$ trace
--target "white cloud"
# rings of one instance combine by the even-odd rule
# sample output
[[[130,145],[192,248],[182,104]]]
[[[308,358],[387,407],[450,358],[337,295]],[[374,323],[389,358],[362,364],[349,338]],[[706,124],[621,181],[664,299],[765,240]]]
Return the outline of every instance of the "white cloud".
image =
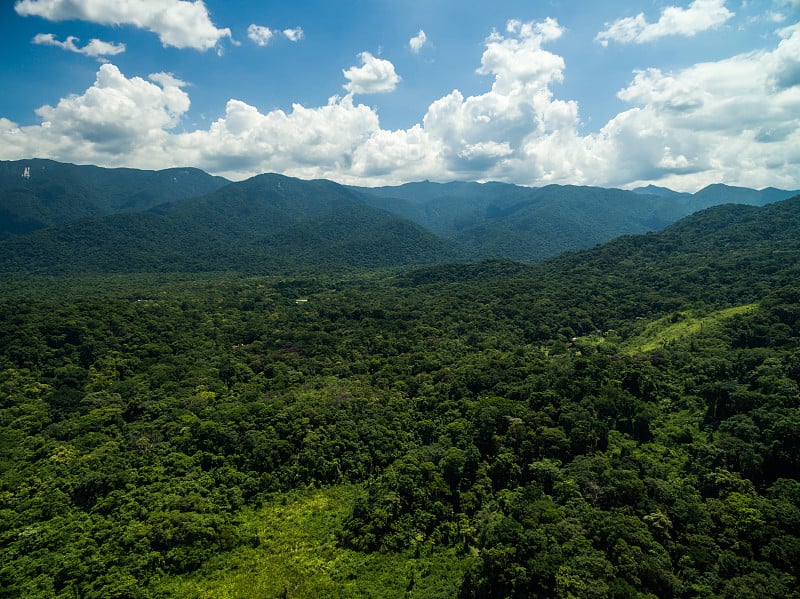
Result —
[[[420,52],[423,47],[428,43],[428,40],[424,30],[420,29],[417,35],[409,40],[409,46],[412,52],[416,54]]]
[[[767,73],[770,84],[777,90],[787,89],[800,84],[800,23],[780,30],[778,34],[783,38],[775,52]]]
[[[304,37],[304,32],[302,28],[299,27],[295,28],[284,29],[282,32],[285,37],[292,42],[296,42],[302,40]]]
[[[394,184],[412,180],[495,180],[534,185],[566,183],[625,187],[651,183],[692,191],[713,182],[759,187],[800,189],[800,25],[782,29],[774,47],[670,72],[652,67],[635,73],[617,97],[630,105],[596,132],[582,135],[577,102],[557,98],[554,89],[564,77],[565,61],[544,46],[564,33],[557,22],[525,23],[511,21],[503,34],[495,32],[487,39],[478,72],[487,77],[486,92],[467,96],[457,89],[431,103],[421,121],[408,129],[382,130],[376,109],[354,102],[353,92],[319,107],[292,106],[291,111],[275,110],[265,113],[239,100],[229,100],[223,115],[208,127],[186,132],[179,127],[190,106],[184,83],[167,72],[151,75],[149,80],[125,76],[111,64],[100,66],[95,83],[83,93],[37,110],[41,124],[22,127],[0,117],[0,160],[38,156],[73,162],[145,168],[191,165],[236,179],[271,171],[307,178],[321,177],[362,185]]]
[[[673,35],[688,36],[693,36],[700,32],[720,26],[735,15],[725,7],[726,0],[695,0],[685,9],[674,6],[664,8],[657,23],[649,23],[643,13],[639,13],[636,17],[629,17],[623,18],[606,25],[606,29],[597,34],[596,40],[605,46],[611,41],[623,43],[645,43],[664,37]]]
[[[61,48],[68,51],[92,57],[99,58],[106,56],[112,56],[125,52],[126,48],[124,43],[117,44],[110,42],[105,42],[98,39],[92,39],[81,48],[75,44],[81,40],[74,36],[68,36],[64,42],[57,40],[53,34],[49,34],[40,33],[33,38],[32,43],[40,45],[49,45]]]
[[[15,5],[16,12],[22,16],[38,16],[51,21],[80,20],[106,25],[131,25],[148,30],[158,35],[163,45],[179,48],[192,48],[203,50],[215,47],[221,39],[231,37],[230,28],[217,29],[211,20],[206,7],[201,0],[190,1],[184,0],[95,0],[18,0]]]
[[[608,158],[610,170],[616,166],[615,182],[628,184],[638,181],[657,181],[668,186],[693,189],[713,181],[755,187],[771,185],[793,189],[800,187],[800,178],[796,174],[800,160],[800,71],[797,58],[800,41],[800,29],[789,30],[775,50],[750,53],[711,63],[701,63],[673,73],[666,73],[652,68],[637,73],[629,86],[619,92],[619,98],[635,106],[611,120],[595,139],[596,151]]]
[[[507,26],[508,38],[496,32],[488,37],[478,73],[493,76],[492,90],[480,95],[465,97],[457,90],[432,103],[423,121],[425,132],[440,143],[449,174],[454,178],[513,180],[524,183],[566,181],[573,172],[550,163],[559,152],[554,153],[552,147],[573,135],[578,118],[577,103],[554,100],[550,85],[563,79],[564,62],[562,58],[544,49],[542,45],[563,35],[563,30],[555,20],[548,19],[542,22],[523,23],[519,21],[510,21]]]
[[[255,24],[250,24],[247,31],[249,39],[261,47],[267,46],[275,35],[281,35],[290,41],[295,42],[302,40],[305,37],[302,28],[285,29],[279,32],[268,27]]]
[[[343,71],[343,75],[350,82],[343,86],[350,94],[364,94],[388,92],[394,90],[401,78],[396,74],[394,66],[390,61],[375,57],[367,51],[358,54],[363,64],[359,67],[353,66]]]
[[[169,142],[168,130],[175,127],[190,105],[189,97],[181,88],[185,83],[164,72],[150,76],[152,83],[137,77],[128,79],[113,64],[104,64],[99,69],[94,83],[82,96],[74,95],[60,100],[56,106],[45,105],[35,111],[42,121],[40,126],[17,127],[8,121],[0,133],[1,145],[9,147],[6,153],[17,153],[22,156],[48,156],[56,159],[112,165],[131,165],[144,164],[156,166],[161,159],[159,149]],[[158,157],[155,161],[149,160],[149,156]]]
[[[512,87],[522,85],[539,89],[546,88],[551,82],[563,80],[564,59],[541,48],[542,44],[559,38],[564,32],[555,20],[548,19],[541,23],[529,23],[523,24],[518,21],[509,21],[507,31],[517,36],[506,39],[495,32],[487,41],[487,47],[481,59],[481,67],[476,71],[481,74],[495,74],[494,91],[508,91]]]
[[[209,130],[176,135],[175,143],[185,163],[238,178],[262,172],[274,171],[305,178],[331,177],[333,173],[340,173],[338,180],[357,179],[350,175],[354,152],[380,130],[377,113],[365,105],[354,105],[350,95],[343,98],[332,97],[325,107],[308,108],[295,104],[289,114],[279,109],[262,115],[256,108],[238,100],[230,100],[227,105],[225,115],[212,124]]]
[[[259,46],[266,46],[275,33],[267,27],[255,24],[250,24],[247,30],[248,38]]]

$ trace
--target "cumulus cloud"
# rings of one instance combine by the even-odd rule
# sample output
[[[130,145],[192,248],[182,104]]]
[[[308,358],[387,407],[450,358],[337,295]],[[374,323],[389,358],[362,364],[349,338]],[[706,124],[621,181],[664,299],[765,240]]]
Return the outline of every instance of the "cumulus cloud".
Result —
[[[115,165],[136,164],[154,164],[146,157],[159,154],[158,148],[169,142],[168,130],[174,128],[190,105],[189,96],[181,89],[185,83],[167,73],[152,74],[149,81],[138,77],[126,78],[114,64],[105,64],[100,67],[93,85],[83,94],[61,99],[56,106],[45,105],[37,109],[36,113],[42,121],[39,126],[17,127],[7,120],[0,130],[1,145],[6,146],[6,153],[15,153],[21,156],[47,156],[57,159]]]
[[[249,24],[247,31],[248,38],[259,46],[266,46],[274,35],[274,32],[267,27],[255,24]]]
[[[125,76],[112,64],[101,65],[95,83],[83,93],[37,109],[41,124],[22,127],[0,117],[0,160],[36,156],[114,166],[149,168],[190,165],[236,179],[271,170],[305,178],[327,177],[344,183],[368,185],[391,184],[414,180],[496,180],[533,185],[564,183],[630,187],[650,183],[691,191],[713,182],[759,187],[800,188],[800,75],[798,68],[800,25],[782,30],[774,47],[673,71],[650,68],[637,71],[617,96],[629,106],[596,132],[581,134],[578,103],[556,97],[557,86],[564,78],[565,61],[545,47],[565,33],[555,20],[527,23],[510,21],[503,33],[493,32],[486,40],[478,71],[488,79],[485,92],[467,96],[457,89],[431,103],[421,121],[408,129],[382,129],[376,109],[355,102],[353,93],[330,99],[326,105],[264,112],[238,99],[229,100],[223,114],[208,127],[186,132],[179,127],[190,106],[184,83],[169,73],[157,73],[146,79]]]
[[[343,98],[332,97],[326,106],[315,108],[307,108],[295,103],[289,113],[277,109],[264,115],[254,107],[238,100],[230,100],[226,107],[225,115],[216,121],[205,131],[197,131],[179,136],[179,142],[191,158],[190,164],[199,164],[211,170],[239,177],[267,171],[276,171],[299,177],[326,177],[335,172],[346,174],[352,167],[354,151],[379,130],[379,121],[376,113],[369,107],[354,104],[350,95]]]
[[[643,13],[639,13],[636,17],[629,17],[623,18],[606,25],[606,29],[597,34],[596,40],[606,47],[610,40],[622,43],[645,43],[664,37],[673,35],[686,36],[693,36],[700,32],[720,26],[735,15],[725,7],[726,0],[695,0],[685,9],[674,6],[670,6],[663,9],[658,21],[650,24]]]
[[[126,48],[124,43],[117,44],[115,43],[102,41],[98,39],[92,39],[81,48],[75,43],[81,41],[76,36],[69,36],[63,41],[57,40],[53,34],[48,34],[40,33],[33,38],[32,43],[40,45],[48,45],[58,47],[67,51],[97,58],[116,55],[125,52]]]
[[[596,151],[619,169],[615,176],[621,182],[657,180],[666,185],[692,189],[709,182],[718,181],[755,187],[771,185],[798,188],[800,181],[794,172],[800,162],[800,74],[797,57],[800,30],[794,28],[783,32],[784,38],[775,50],[750,53],[711,63],[701,63],[671,74],[652,68],[636,73],[630,85],[619,92],[618,97],[634,106],[610,121],[595,139]]]
[[[779,35],[783,38],[775,52],[773,61],[768,68],[768,79],[775,90],[783,90],[800,85],[800,23],[778,31]]]
[[[553,18],[540,22],[509,21],[505,36],[495,31],[487,40],[477,73],[493,77],[490,92],[465,98],[458,89],[431,104],[423,120],[425,131],[440,143],[448,171],[457,178],[513,180],[529,183],[533,180],[555,182],[566,180],[569,169],[553,162],[560,153],[553,153],[552,148],[572,136],[578,121],[578,103],[556,100],[550,86],[563,80],[564,59],[543,48],[544,44],[559,38],[564,33],[561,27]]]
[[[259,46],[263,47],[267,46],[272,39],[277,35],[282,36],[292,42],[296,42],[302,40],[304,36],[302,28],[285,29],[281,31],[272,30],[268,27],[255,24],[250,24],[247,31],[248,38]]]
[[[428,40],[424,30],[420,29],[417,35],[409,40],[409,46],[412,52],[416,54],[420,52],[423,47],[427,44]]]
[[[295,28],[289,28],[282,31],[283,35],[290,41],[295,42],[302,40],[304,37],[304,32],[302,28],[299,27]]]
[[[179,48],[190,48],[205,50],[215,47],[221,39],[232,36],[229,28],[218,29],[212,22],[205,5],[201,0],[127,0],[123,2],[116,0],[18,0],[15,5],[16,12],[22,16],[38,16],[51,21],[80,20],[106,25],[131,25],[148,30],[158,35],[163,45]]]
[[[366,51],[359,54],[362,65],[359,67],[353,66],[343,71],[343,75],[350,82],[343,86],[350,94],[363,94],[380,93],[393,91],[401,78],[396,74],[394,66],[390,61],[378,58]]]

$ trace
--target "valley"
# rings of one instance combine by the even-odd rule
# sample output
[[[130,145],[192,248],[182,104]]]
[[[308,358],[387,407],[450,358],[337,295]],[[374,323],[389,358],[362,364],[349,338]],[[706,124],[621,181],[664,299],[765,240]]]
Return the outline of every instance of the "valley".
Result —
[[[524,188],[499,184],[417,184],[371,191],[268,174],[231,184],[194,171],[184,187],[211,186],[195,196],[171,198],[153,172],[117,188],[151,198],[138,205],[123,194],[93,215],[64,195],[62,208],[33,187],[36,162],[22,182],[20,165],[0,196],[14,218],[0,249],[0,597],[686,597],[798,597],[800,569],[800,197],[713,189],[721,205],[704,207],[701,193],[684,197],[584,188]],[[93,207],[110,194],[74,184]],[[457,198],[469,205],[457,223]]]

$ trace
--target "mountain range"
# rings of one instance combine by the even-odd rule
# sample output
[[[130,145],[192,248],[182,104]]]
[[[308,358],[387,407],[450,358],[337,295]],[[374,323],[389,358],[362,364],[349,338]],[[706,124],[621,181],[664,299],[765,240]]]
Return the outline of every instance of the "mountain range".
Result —
[[[229,183],[226,179],[213,176],[195,168],[175,168],[157,171],[151,171],[123,168],[110,169],[93,166],[79,166],[41,159],[18,161],[0,161],[0,240],[29,233],[33,231],[87,217],[102,216],[122,212],[143,211],[162,203],[203,195]]]
[[[715,184],[691,195],[653,186],[631,190],[553,185],[533,189],[504,183],[420,182],[391,187],[370,188],[345,186],[326,180],[307,181],[268,173],[235,183],[193,168],[147,171],[80,166],[39,159],[0,163],[0,272],[51,273],[100,272],[238,271],[254,274],[305,271],[329,271],[495,258],[537,262],[564,252],[588,248],[623,235],[657,231],[698,210],[726,202],[759,206],[791,197],[799,192],[768,188],[761,191]]]

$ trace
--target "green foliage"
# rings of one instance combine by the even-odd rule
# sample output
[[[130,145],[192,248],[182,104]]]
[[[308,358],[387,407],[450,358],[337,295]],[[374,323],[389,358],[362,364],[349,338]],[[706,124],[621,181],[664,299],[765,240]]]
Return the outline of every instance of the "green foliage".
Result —
[[[57,274],[169,272],[235,272],[246,275],[320,273],[450,262],[459,259],[503,258],[532,262],[603,243],[620,235],[659,230],[700,208],[731,201],[758,204],[786,199],[793,193],[772,189],[757,191],[723,186],[671,197],[611,189],[552,185],[537,189],[498,183],[415,183],[397,187],[371,189],[346,187],[325,180],[305,181],[268,173],[235,184],[188,167],[149,171],[79,166],[34,159],[0,163],[0,272]],[[752,227],[749,221],[767,222],[758,211],[739,206],[693,220],[690,235],[706,232],[696,224],[709,217],[718,226],[719,214],[729,214],[731,221],[718,248],[732,249],[746,239],[776,240],[771,226]],[[691,242],[702,245],[708,241],[698,236]]]
[[[109,169],[92,166],[80,166],[39,159],[16,161],[0,161],[0,239],[24,235],[41,228],[94,216],[146,210],[164,202],[181,200],[211,192],[228,183],[224,178],[212,176],[198,169],[188,168],[175,168],[158,171],[145,171],[125,168]],[[26,168],[29,177],[23,177]]]
[[[115,211],[110,209],[91,212],[84,218],[65,218],[63,223],[0,242],[0,272],[61,274],[98,273],[235,271],[248,274],[344,271],[348,270],[428,263],[459,258],[462,254],[455,244],[444,241],[419,226],[364,204],[359,196],[343,187],[328,181],[303,181],[277,175],[261,175],[242,182],[232,183],[200,197],[183,200],[177,195],[148,210]]]
[[[243,519],[259,537],[258,547],[240,547],[233,552],[212,559],[201,569],[191,574],[161,579],[156,590],[170,597],[186,599],[228,597],[241,599],[282,596],[316,598],[379,596],[384,597],[444,597],[456,595],[468,557],[458,556],[454,550],[429,545],[401,553],[364,553],[341,548],[334,538],[359,491],[355,487],[336,486],[323,489],[306,489],[285,494],[270,500],[263,507],[243,510]]]
[[[799,237],[792,202],[752,212],[726,209],[697,216],[695,229],[631,238],[534,268],[501,261],[357,275],[242,278],[140,277],[17,279],[0,299],[0,597],[314,596],[525,597],[695,597],[738,596],[797,597],[800,556],[800,291],[793,251]],[[696,238],[725,215],[720,238],[751,246],[747,253]],[[739,238],[746,225],[761,234],[772,226],[772,241]]]

